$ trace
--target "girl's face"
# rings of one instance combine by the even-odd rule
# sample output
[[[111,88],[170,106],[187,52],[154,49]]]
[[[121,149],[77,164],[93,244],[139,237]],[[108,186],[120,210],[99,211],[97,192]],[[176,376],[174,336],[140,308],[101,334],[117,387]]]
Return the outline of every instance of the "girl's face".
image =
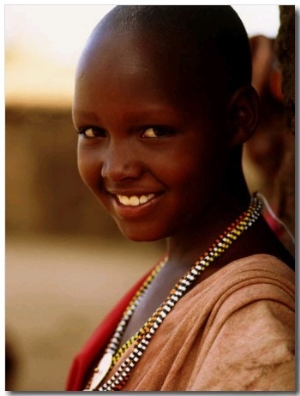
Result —
[[[195,86],[192,68],[180,57],[180,50],[173,45],[155,48],[148,37],[131,33],[104,33],[100,36],[92,39],[82,57],[77,73],[73,112],[74,125],[79,132],[78,149],[78,164],[81,177],[114,219],[125,236],[134,241],[151,241],[188,232],[201,226],[201,220],[207,209],[221,195],[223,175],[229,150],[224,128],[225,112],[220,105],[220,118],[212,117],[211,103],[199,85]]]

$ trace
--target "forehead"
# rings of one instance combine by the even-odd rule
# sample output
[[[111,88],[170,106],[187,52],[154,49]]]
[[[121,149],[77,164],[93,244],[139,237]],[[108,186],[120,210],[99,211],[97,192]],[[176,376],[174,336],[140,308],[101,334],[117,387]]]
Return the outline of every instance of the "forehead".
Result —
[[[127,81],[134,80],[142,86],[147,86],[150,90],[151,85],[157,90],[160,85],[161,94],[166,90],[176,96],[201,97],[203,93],[207,95],[211,83],[217,78],[213,71],[216,61],[209,49],[201,52],[190,39],[172,34],[164,35],[137,30],[116,31],[111,28],[100,28],[94,32],[88,43],[79,64],[78,75],[99,82],[104,79],[121,82],[126,78]]]

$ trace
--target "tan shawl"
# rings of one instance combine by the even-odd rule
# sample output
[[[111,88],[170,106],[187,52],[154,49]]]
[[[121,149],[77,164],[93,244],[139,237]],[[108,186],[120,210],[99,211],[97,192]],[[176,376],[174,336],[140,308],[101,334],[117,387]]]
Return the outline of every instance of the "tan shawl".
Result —
[[[128,382],[122,390],[127,391],[292,391],[295,387],[294,356],[294,272],[279,260],[269,255],[256,255],[232,262],[196,286],[181,299],[173,310],[167,317],[152,339],[146,351],[134,369]],[[130,349],[119,363],[129,355]]]

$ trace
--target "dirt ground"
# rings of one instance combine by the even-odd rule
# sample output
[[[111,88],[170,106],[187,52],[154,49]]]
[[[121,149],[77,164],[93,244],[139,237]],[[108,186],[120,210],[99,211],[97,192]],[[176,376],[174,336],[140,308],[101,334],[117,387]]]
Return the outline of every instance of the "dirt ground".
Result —
[[[6,334],[16,361],[9,390],[18,391],[63,391],[67,375],[73,356],[80,348],[107,312],[129,287],[149,268],[158,260],[163,252],[163,246],[155,244],[141,244],[123,241],[117,244],[108,240],[56,237],[18,237],[6,236]]]

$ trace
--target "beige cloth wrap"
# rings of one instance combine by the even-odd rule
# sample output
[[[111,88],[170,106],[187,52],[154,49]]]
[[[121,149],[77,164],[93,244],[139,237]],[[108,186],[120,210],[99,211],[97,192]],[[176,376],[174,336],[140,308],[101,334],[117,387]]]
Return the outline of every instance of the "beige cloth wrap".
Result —
[[[294,288],[294,272],[279,260],[269,255],[255,255],[232,262],[196,286],[183,297],[167,317],[152,339],[146,351],[134,369],[129,380],[122,391],[293,391],[295,387],[295,367],[294,344],[295,328],[294,305],[295,301]],[[128,350],[118,365],[129,355]]]

